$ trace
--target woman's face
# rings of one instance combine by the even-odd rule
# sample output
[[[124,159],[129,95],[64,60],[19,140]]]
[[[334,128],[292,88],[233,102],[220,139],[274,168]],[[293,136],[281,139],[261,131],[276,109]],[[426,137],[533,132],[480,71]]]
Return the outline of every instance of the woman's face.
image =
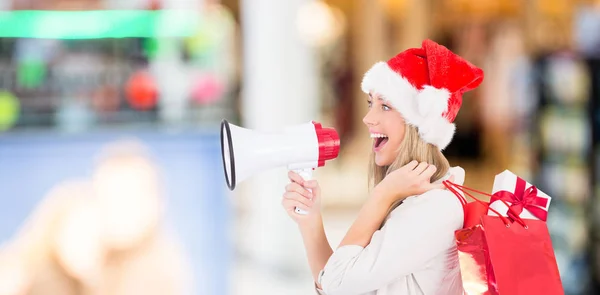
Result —
[[[379,166],[387,166],[393,163],[397,156],[397,152],[405,135],[405,122],[401,114],[390,106],[383,97],[376,93],[371,93],[367,100],[369,107],[369,111],[363,119],[363,121],[369,130],[370,136],[373,140],[373,149],[375,153],[375,163]]]

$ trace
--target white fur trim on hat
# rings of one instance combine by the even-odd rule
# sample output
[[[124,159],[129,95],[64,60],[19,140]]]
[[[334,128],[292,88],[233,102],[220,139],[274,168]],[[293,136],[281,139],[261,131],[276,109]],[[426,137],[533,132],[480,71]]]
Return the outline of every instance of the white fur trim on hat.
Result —
[[[370,69],[365,74],[361,84],[361,88],[363,92],[368,93],[372,92],[377,93],[401,113],[407,123],[417,127],[420,135],[423,140],[436,146],[442,150],[448,146],[454,135],[455,129],[455,125],[441,115],[447,110],[450,95],[449,91],[445,89],[440,89],[430,86],[424,86],[423,89],[418,89],[406,79],[396,72],[391,69],[386,62],[378,62]]]

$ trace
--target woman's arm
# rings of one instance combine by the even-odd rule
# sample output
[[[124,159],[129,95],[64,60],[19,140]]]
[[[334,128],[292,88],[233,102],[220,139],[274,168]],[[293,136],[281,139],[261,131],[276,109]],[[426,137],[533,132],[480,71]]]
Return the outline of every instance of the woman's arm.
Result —
[[[392,204],[392,201],[386,192],[379,189],[375,188],[371,195],[361,209],[357,218],[354,222],[341,242],[339,246],[354,245],[365,247],[369,244],[374,233],[378,230],[385,218],[387,212]]]
[[[312,222],[299,224],[300,230],[306,251],[309,265],[315,282],[319,289],[318,278],[319,272],[324,268],[328,260],[333,253],[333,251],[327,239],[324,228],[321,215]]]
[[[363,247],[369,244],[372,236],[379,228],[384,220],[389,209],[395,201],[404,199],[413,195],[417,195],[435,188],[443,188],[443,184],[434,184],[430,183],[430,179],[436,170],[436,167],[423,162],[412,161],[404,166],[392,172],[380,183],[375,187],[372,194],[361,210],[358,217],[349,230],[345,237],[341,242],[340,247],[347,245],[355,245]]]
[[[363,206],[357,218],[342,241],[339,247],[346,245],[358,245],[364,247],[368,245],[374,232],[377,231],[386,216],[387,211],[390,207],[393,201],[388,193],[381,189],[376,188]],[[325,232],[321,214],[319,213],[315,218],[299,224],[300,231],[303,239],[311,272],[318,288],[321,288],[318,278],[320,272],[325,266],[333,253],[333,251],[327,239]]]
[[[392,202],[387,193],[381,189],[376,188],[363,206],[358,217],[349,230],[339,247],[346,245],[358,245],[365,247],[370,241],[373,234],[380,226]],[[314,217],[298,223],[300,231],[306,251],[309,265],[314,281],[318,288],[321,288],[319,281],[319,274],[324,268],[333,253],[333,251],[327,239],[322,219],[320,212],[315,212]],[[307,183],[305,187],[310,188],[315,183]]]
[[[358,245],[365,247],[370,241],[373,234],[380,226],[391,204],[384,193],[379,190],[375,189],[365,205],[363,205],[358,217],[341,243],[339,247],[346,245]],[[326,237],[321,216],[319,215],[318,219],[313,222],[299,224],[300,230],[306,250],[310,268],[317,288],[322,289],[319,280],[319,275],[332,255],[333,251]]]
[[[425,163],[419,163],[413,161],[389,174],[383,181],[376,186],[371,195],[361,209],[357,218],[336,250],[330,257],[323,270],[316,279],[319,287],[325,288],[327,294],[349,294],[353,292],[361,293],[371,291],[407,270],[413,269],[436,252],[434,248],[428,249],[423,243],[434,239],[429,236],[438,226],[430,227],[426,229],[420,228],[416,223],[422,217],[426,219],[436,210],[430,209],[421,211],[413,207],[410,213],[406,212],[401,220],[395,220],[393,225],[388,226],[387,232],[378,230],[386,216],[391,205],[396,201],[413,195],[417,195],[437,189],[443,188],[442,184],[431,184],[430,179],[436,168]],[[402,252],[402,248],[407,246],[404,238],[413,238],[421,235],[420,241],[413,241],[414,245],[421,248],[419,252],[404,251],[408,258],[391,256],[396,251]]]
[[[315,283],[318,287],[317,280],[319,273],[325,266],[333,251],[326,237],[320,208],[321,190],[317,180],[306,181],[295,172],[290,171],[288,175],[291,181],[286,187],[282,204],[292,219],[297,222],[303,241],[306,251],[308,261]],[[296,207],[307,211],[308,215],[300,215],[295,212]]]
[[[358,234],[353,234],[351,229],[346,240],[351,240],[349,243],[336,249],[325,266],[318,279],[325,294],[332,295],[347,295],[362,294],[376,290],[402,277],[426,267],[426,263],[436,256],[450,248],[454,242],[454,231],[462,226],[462,207],[457,198],[447,191],[435,190],[423,194],[396,208],[383,228],[374,232],[368,244],[364,247],[358,244],[365,240]],[[351,241],[353,236],[359,237]]]

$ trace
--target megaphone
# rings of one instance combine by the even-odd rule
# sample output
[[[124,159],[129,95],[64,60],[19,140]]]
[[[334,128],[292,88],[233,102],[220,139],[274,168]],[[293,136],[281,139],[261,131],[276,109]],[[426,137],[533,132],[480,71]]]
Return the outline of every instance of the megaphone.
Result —
[[[220,133],[222,158],[226,182],[229,189],[233,191],[238,183],[259,172],[278,167],[285,167],[296,172],[306,180],[311,180],[313,169],[324,166],[327,161],[337,158],[340,146],[339,136],[336,130],[332,128],[323,128],[321,124],[313,121],[306,123],[285,128],[280,132],[261,132],[240,127],[223,120]],[[295,212],[301,214],[308,213],[296,207]]]

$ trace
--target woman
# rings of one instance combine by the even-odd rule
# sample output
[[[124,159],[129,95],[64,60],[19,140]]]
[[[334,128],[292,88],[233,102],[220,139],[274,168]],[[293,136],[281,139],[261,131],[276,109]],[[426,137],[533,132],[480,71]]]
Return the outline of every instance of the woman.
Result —
[[[462,102],[462,94],[477,87],[483,79],[483,71],[431,40],[425,40],[420,48],[412,48],[400,53],[388,61],[375,64],[366,74],[362,82],[362,89],[368,96],[369,110],[363,120],[374,140],[370,179],[373,189],[357,218],[336,250],[332,250],[325,235],[320,209],[320,188],[316,180],[305,181],[297,174],[289,172],[291,183],[287,186],[282,203],[290,216],[298,223],[318,293],[330,295],[377,294],[462,294],[462,285],[454,240],[454,232],[463,226],[462,206],[457,198],[443,187],[442,181],[448,179],[460,184],[464,183],[464,171],[459,167],[451,168],[441,151],[451,142],[455,129],[453,122]],[[308,211],[308,215],[299,215],[294,212],[295,206]]]

